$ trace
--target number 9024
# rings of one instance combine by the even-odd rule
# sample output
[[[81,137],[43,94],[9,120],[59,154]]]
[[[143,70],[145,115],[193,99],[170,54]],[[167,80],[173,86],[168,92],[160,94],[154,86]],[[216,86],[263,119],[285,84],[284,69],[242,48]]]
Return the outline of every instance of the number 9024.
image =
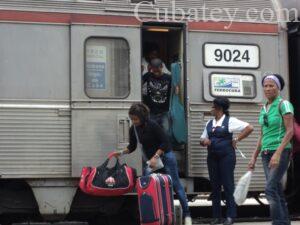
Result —
[[[215,49],[214,53],[215,59],[218,62],[224,61],[227,62],[241,62],[243,61],[248,63],[250,60],[249,54],[249,50],[246,50],[242,52],[241,51],[237,49],[233,50],[227,49],[221,50],[223,49]]]

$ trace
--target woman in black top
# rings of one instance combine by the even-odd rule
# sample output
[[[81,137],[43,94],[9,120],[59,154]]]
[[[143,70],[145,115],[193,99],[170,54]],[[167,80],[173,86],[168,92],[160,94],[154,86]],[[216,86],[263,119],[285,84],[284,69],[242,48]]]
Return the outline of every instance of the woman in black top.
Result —
[[[149,110],[147,106],[141,103],[137,103],[132,105],[129,111],[129,116],[133,124],[130,129],[129,133],[130,135],[130,139],[129,144],[125,150],[121,151],[117,151],[111,154],[110,156],[118,157],[124,154],[129,154],[135,150],[139,140],[142,145],[144,154],[149,161],[149,166],[153,168],[156,166],[158,158],[161,157],[164,167],[165,172],[171,176],[173,183],[173,187],[175,192],[178,196],[181,205],[183,210],[183,215],[185,219],[185,225],[192,225],[186,194],[181,183],[180,184],[176,159],[174,153],[172,152],[171,145],[168,139],[167,135],[164,131],[156,122],[149,119]],[[148,175],[150,173],[146,171],[146,166],[144,166],[144,175]],[[138,140],[136,139],[136,134],[138,135]],[[142,165],[146,165],[145,161]]]

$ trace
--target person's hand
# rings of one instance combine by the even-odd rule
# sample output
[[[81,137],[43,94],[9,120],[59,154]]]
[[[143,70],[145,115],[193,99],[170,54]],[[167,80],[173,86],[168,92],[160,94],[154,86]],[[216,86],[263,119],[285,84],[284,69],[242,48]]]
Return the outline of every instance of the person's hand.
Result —
[[[210,146],[211,145],[211,141],[207,138],[203,138],[205,139],[200,140],[200,145],[201,145],[205,147],[206,146]]]
[[[248,170],[254,170],[255,169],[256,159],[255,158],[251,158],[250,162],[248,164]]]
[[[175,94],[178,95],[179,95],[180,89],[178,85],[175,87]]]
[[[121,156],[121,152],[119,151],[112,151],[114,152],[110,152],[108,155],[108,158],[111,159],[112,157],[116,157],[117,158]]]
[[[150,168],[155,168],[157,164],[157,158],[153,157],[148,161],[150,163],[148,164]]]
[[[280,153],[275,152],[271,158],[270,162],[269,163],[269,168],[275,168],[279,165],[280,157],[281,157]]]
[[[232,145],[234,149],[237,149],[237,140],[236,139],[232,139]]]

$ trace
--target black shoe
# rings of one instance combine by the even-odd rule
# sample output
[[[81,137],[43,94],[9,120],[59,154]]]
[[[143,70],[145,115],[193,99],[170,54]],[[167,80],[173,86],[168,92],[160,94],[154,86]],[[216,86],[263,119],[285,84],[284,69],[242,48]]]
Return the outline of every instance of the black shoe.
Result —
[[[233,219],[229,217],[227,217],[223,224],[224,225],[230,225],[234,223]]]
[[[222,224],[222,219],[220,218],[216,218],[212,220],[210,224],[210,225],[221,224]]]

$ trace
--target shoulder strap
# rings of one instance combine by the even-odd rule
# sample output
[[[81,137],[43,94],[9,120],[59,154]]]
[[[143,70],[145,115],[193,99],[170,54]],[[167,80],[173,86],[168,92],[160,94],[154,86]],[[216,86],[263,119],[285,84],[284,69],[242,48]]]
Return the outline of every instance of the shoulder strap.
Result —
[[[225,117],[223,121],[222,125],[226,125],[225,124],[229,125],[229,122],[230,116],[226,116],[225,114]]]
[[[284,99],[281,99],[279,103],[278,108],[280,114],[282,117],[281,106],[284,101]]]
[[[213,119],[211,119],[207,124],[206,130],[208,127],[212,128],[213,126]]]
[[[141,144],[137,133],[136,127],[133,125],[134,130],[136,138],[138,144]]]

